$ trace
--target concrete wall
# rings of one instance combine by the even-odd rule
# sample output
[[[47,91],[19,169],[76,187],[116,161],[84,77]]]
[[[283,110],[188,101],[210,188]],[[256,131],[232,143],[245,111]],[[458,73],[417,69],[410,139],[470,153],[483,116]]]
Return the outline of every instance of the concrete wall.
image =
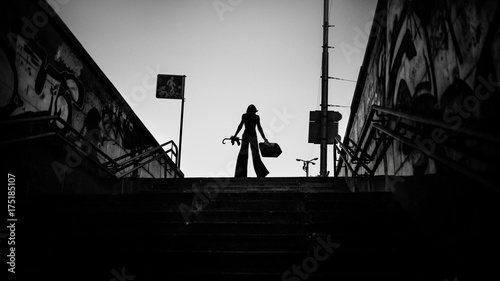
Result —
[[[3,1],[0,5],[0,116],[2,120],[19,118],[55,115],[60,117],[98,147],[106,155],[114,159],[136,150],[159,145],[125,101],[61,20],[44,1],[24,1]],[[165,177],[165,167],[158,161],[154,161],[137,172],[134,176],[145,177]],[[60,132],[78,148],[85,142],[70,131]],[[170,158],[165,160],[171,171],[166,177],[177,177],[181,175]],[[102,163],[107,160],[97,153],[92,156]]]
[[[499,90],[500,82],[500,18],[498,1],[449,0],[423,1],[381,0],[378,5],[374,20],[366,54],[352,105],[352,110],[345,138],[359,144],[361,132],[373,104],[444,121],[457,129],[461,127],[472,127],[488,134],[498,135],[499,127],[495,114],[500,105]],[[385,153],[381,149],[375,150],[374,141],[368,151],[374,155],[385,154],[385,160],[376,169],[375,175],[395,175],[434,174],[444,170],[432,158],[414,159],[423,155],[412,153],[412,149],[395,140]],[[448,148],[438,152],[451,159],[478,171],[495,170],[498,166],[476,156],[498,150],[490,145],[467,139],[453,139],[455,135],[446,135],[449,141],[462,148],[471,149],[477,151],[471,154]],[[423,135],[431,135],[434,128],[422,126],[416,123],[405,121]],[[406,136],[413,139],[417,137],[416,133],[407,132]],[[393,120],[389,127],[398,122]]]

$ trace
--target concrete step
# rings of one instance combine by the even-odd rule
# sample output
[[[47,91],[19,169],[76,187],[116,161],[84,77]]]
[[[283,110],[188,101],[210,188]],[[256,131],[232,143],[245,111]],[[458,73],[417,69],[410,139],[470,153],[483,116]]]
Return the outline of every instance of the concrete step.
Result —
[[[111,252],[101,251],[97,252],[89,251],[84,253],[67,251],[55,253],[35,253],[28,258],[38,261],[30,270],[48,268],[52,265],[56,265],[61,268],[61,272],[68,272],[70,268],[72,272],[91,271],[96,276],[103,275],[112,269],[126,267],[127,272],[146,276],[154,272],[165,272],[174,274],[201,273],[205,275],[211,275],[223,273],[232,275],[252,273],[258,276],[262,274],[270,274],[281,275],[296,266],[315,268],[309,272],[319,275],[377,275],[385,274],[389,275],[442,275],[444,265],[439,263],[431,263],[430,259],[435,259],[431,253],[416,255],[405,250],[387,250],[383,252],[379,250],[363,250],[363,251],[343,249],[341,245],[331,253],[321,250],[318,256],[321,260],[314,257],[314,248],[309,252],[283,251],[218,251],[188,250],[176,251],[172,250],[159,252],[141,251],[131,251],[125,247],[119,252],[115,251]]]
[[[30,251],[21,254],[32,272],[49,272],[61,277],[76,272],[83,273],[78,276],[102,276],[106,281],[114,277],[109,273],[114,269],[120,272],[122,268],[143,280],[162,280],[166,278],[180,280],[211,277],[223,280],[280,280],[305,280],[283,275],[295,265],[314,266],[313,258],[318,255],[317,249],[327,241],[331,248],[320,250],[325,255],[321,262],[316,258],[318,266],[309,280],[325,280],[329,278],[370,278],[377,276],[407,278],[397,280],[412,280],[414,274],[424,278],[438,276],[443,271],[432,246],[389,193],[350,193],[345,191],[345,182],[340,179],[297,178],[243,179],[200,179],[150,180],[127,179],[114,186],[113,190],[122,190],[117,194],[68,195],[38,195],[27,198],[33,211],[24,218],[25,226],[20,225],[19,233],[37,232],[39,240],[23,241]],[[55,263],[60,270],[51,270]]]
[[[194,178],[172,179],[137,179],[127,178],[115,185],[114,190],[120,193],[140,193],[144,192],[165,193],[176,191],[192,191],[203,190],[215,193],[234,192],[278,192],[282,193],[287,192],[330,192],[347,192],[348,188],[344,178],[325,178],[303,177],[297,177],[295,178]]]
[[[271,224],[271,223],[292,225],[296,223],[309,224],[311,230],[316,231],[313,226],[317,226],[319,230],[323,230],[321,227],[327,226],[338,231],[356,230],[375,230],[379,228],[389,231],[401,229],[410,229],[411,223],[406,215],[400,212],[390,212],[374,211],[370,212],[352,211],[314,211],[308,212],[286,211],[214,211],[206,210],[190,216],[187,223],[181,212],[168,212],[164,211],[150,212],[106,213],[84,213],[68,212],[61,214],[56,218],[52,219],[52,223],[60,225],[70,225],[74,222],[85,225],[100,224],[104,227],[108,225],[125,224],[135,224],[148,223],[156,225],[164,223],[168,225],[174,223],[180,225],[185,224],[189,226],[194,223],[207,225],[210,224],[252,223]],[[25,220],[31,223],[35,224],[48,215],[41,214]]]
[[[273,210],[277,211],[336,210],[368,211],[373,210],[402,210],[391,198],[391,193],[380,192],[374,193],[321,193],[323,194],[296,192],[292,193],[266,192],[238,193],[221,193],[216,196],[210,197],[204,194],[189,192],[171,192],[152,195],[148,194],[84,195],[36,195],[31,204],[39,210],[55,212],[66,211],[89,212],[97,213],[104,212],[167,211],[178,211],[181,204],[195,207],[199,205],[205,209],[216,210]]]
[[[429,246],[419,240],[419,236],[413,235],[414,240],[411,244],[407,242],[413,237],[405,233],[389,233],[383,232],[366,234],[339,233],[331,234],[318,233],[306,234],[259,234],[197,233],[170,233],[166,234],[150,233],[131,233],[127,232],[121,233],[116,232],[111,234],[95,233],[60,233],[38,236],[47,243],[27,243],[32,251],[53,251],[62,252],[66,251],[81,252],[106,252],[121,251],[125,246],[128,251],[141,252],[147,249],[154,249],[159,252],[166,251],[181,251],[186,250],[209,251],[306,251],[315,244],[319,236],[325,241],[330,237],[337,243],[341,244],[343,249],[358,250],[378,250],[382,252],[387,250],[404,249],[416,253]]]

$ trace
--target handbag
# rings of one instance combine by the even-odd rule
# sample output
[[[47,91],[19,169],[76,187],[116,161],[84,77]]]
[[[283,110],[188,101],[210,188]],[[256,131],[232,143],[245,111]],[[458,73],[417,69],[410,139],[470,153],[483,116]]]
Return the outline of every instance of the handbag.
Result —
[[[277,157],[282,153],[282,151],[280,147],[277,143],[270,143],[262,142],[260,143],[259,144],[259,148],[261,152],[262,157],[272,157],[276,158]]]

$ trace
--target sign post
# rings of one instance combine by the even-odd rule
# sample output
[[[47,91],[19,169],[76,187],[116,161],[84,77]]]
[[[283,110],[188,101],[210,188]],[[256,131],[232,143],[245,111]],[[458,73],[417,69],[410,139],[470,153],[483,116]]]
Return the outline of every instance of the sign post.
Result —
[[[176,157],[177,162],[177,166],[180,170],[181,157],[182,139],[183,126],[184,104],[185,100],[184,96],[185,82],[186,75],[178,75],[158,74],[157,79],[157,83],[156,98],[163,99],[181,99],[181,106],[180,127],[179,140],[178,151]]]
[[[177,163],[178,168],[180,169],[181,157],[182,140],[183,128],[184,109],[184,105],[185,101],[184,96],[182,98],[181,105],[181,109],[180,124],[179,143],[179,147]]]

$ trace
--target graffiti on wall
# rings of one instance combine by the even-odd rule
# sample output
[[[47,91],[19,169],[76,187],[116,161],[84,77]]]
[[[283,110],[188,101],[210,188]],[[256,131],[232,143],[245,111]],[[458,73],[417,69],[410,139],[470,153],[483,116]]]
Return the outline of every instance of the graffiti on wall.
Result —
[[[372,50],[372,57],[368,71],[368,80],[356,115],[363,115],[362,110],[373,103],[407,112],[433,117],[448,122],[456,128],[465,124],[491,131],[497,128],[495,113],[500,105],[500,93],[499,89],[500,73],[500,16],[497,1],[449,0],[432,1],[428,0],[420,1],[387,0],[375,17],[374,23],[377,27],[376,41]],[[393,158],[408,159],[412,150],[402,145],[389,152]],[[413,166],[413,173],[429,173],[434,169],[432,161],[425,159],[425,164],[418,160],[419,166]],[[471,162],[465,155],[453,150],[439,151],[455,161]],[[431,128],[416,123],[408,122],[407,126],[411,126],[422,135],[429,135]],[[467,140],[452,140],[463,143],[457,145],[472,146]],[[413,138],[417,135],[408,133],[407,137]],[[364,118],[360,117],[356,119],[361,123]],[[351,137],[356,135],[351,131]],[[401,167],[394,167],[395,171]],[[361,105],[365,102],[371,104]]]
[[[0,91],[0,113],[2,118],[45,115],[58,116],[98,146],[107,154],[113,158],[123,155],[129,150],[135,148],[135,142],[133,134],[134,126],[127,108],[114,99],[104,91],[98,82],[92,81],[82,62],[62,39],[56,48],[45,48],[33,40],[11,32],[0,50],[1,72]],[[62,129],[61,124],[56,124]]]
[[[30,43],[21,36],[17,35],[11,45],[15,46],[14,51],[15,58],[12,65],[9,67],[13,72],[8,74],[11,77],[16,77],[17,84],[13,85],[11,80],[9,84],[10,91],[3,92],[2,95],[7,103],[4,107],[4,114],[11,116],[15,116],[32,113],[39,113],[58,116],[67,122],[71,124],[73,107],[81,110],[84,92],[82,84],[75,74],[67,71],[58,72],[52,65],[47,63],[47,55],[41,46],[34,43]]]

